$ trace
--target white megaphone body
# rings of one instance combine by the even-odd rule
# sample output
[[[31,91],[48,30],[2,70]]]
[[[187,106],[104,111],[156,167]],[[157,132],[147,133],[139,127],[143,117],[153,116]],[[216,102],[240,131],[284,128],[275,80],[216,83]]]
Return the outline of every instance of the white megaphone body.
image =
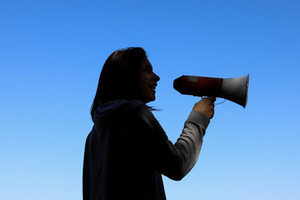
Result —
[[[215,78],[211,77],[193,76],[188,76],[184,75],[174,80],[173,86],[176,90],[182,94],[192,95],[197,96],[209,96],[220,97],[229,100],[238,104],[245,108],[247,103],[248,97],[249,73],[248,75],[234,78]]]

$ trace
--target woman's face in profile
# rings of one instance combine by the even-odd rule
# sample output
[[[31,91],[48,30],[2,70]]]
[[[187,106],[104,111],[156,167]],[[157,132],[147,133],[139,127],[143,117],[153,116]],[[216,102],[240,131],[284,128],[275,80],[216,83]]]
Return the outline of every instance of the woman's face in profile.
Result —
[[[153,69],[151,64],[148,59],[146,59],[142,61],[139,83],[140,87],[141,100],[146,103],[150,102],[155,100],[155,95],[156,91],[155,90],[158,82],[160,78],[153,72]]]

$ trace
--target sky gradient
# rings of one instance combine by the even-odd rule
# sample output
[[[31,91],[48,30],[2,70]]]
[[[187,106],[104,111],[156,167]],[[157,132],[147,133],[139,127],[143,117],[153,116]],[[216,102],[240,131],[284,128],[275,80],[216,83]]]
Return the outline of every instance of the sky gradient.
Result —
[[[160,110],[154,113],[172,142],[176,141],[181,132],[184,122],[193,106],[200,98],[182,95],[173,89],[173,80],[182,75],[192,75],[229,78],[250,74],[248,105],[245,109],[238,105],[228,101],[215,107],[215,115],[208,128],[198,162],[187,176],[180,182],[170,180],[164,177],[167,198],[171,200],[195,200],[199,199],[214,200],[300,200],[300,127],[299,112],[300,84],[299,80],[300,48],[300,1],[259,0],[229,1],[213,0],[137,1],[129,0],[125,1],[91,0],[89,1],[0,1],[0,83],[1,87],[0,98],[0,156],[2,161],[0,167],[0,199],[11,200],[82,200],[82,166],[85,139],[93,125],[89,112],[95,93],[101,68],[107,58],[114,50],[131,46],[141,46],[146,50],[155,72],[162,78],[158,83],[156,101],[149,104]]]

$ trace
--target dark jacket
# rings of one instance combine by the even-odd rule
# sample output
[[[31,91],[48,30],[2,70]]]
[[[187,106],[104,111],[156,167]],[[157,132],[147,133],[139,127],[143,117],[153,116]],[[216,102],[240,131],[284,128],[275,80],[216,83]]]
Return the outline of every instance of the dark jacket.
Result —
[[[83,200],[116,200],[120,199],[141,200],[166,200],[161,173],[174,180],[181,180],[191,169],[197,161],[201,147],[203,137],[209,121],[205,116],[198,112],[192,111],[185,125],[182,133],[175,144],[169,141],[163,129],[145,104],[139,101],[131,101],[117,100],[99,106],[94,113],[94,126],[87,138],[85,149],[83,173]]]

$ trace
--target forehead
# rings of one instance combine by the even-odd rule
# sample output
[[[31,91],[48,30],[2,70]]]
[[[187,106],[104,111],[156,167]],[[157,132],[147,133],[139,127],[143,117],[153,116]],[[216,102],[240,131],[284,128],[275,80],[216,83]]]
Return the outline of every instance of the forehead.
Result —
[[[143,60],[142,63],[142,68],[150,68],[148,67],[152,68],[152,66],[149,60],[147,58]]]

